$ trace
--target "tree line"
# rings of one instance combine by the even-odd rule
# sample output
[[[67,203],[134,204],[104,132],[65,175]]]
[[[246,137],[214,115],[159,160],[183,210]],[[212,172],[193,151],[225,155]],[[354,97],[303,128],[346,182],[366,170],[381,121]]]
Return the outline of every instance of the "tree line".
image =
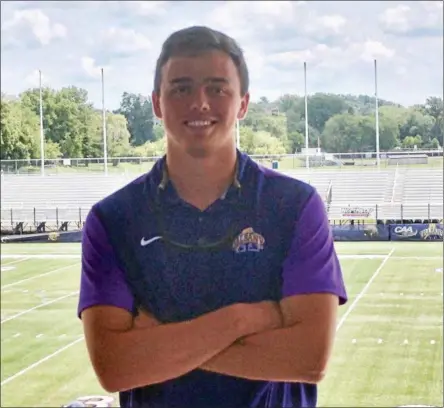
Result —
[[[88,100],[88,92],[74,86],[60,89],[44,88],[42,92],[43,108],[43,123],[46,159],[67,158],[88,158],[103,157],[102,111],[95,108]],[[365,95],[360,96],[319,93],[308,96],[308,131],[310,147],[320,147],[328,153],[376,151],[375,98]],[[240,131],[241,150],[251,154],[280,154],[300,152],[305,146],[305,102],[302,96],[286,94],[273,101],[263,97],[257,103],[251,103],[247,117],[241,122]],[[164,131],[161,123],[153,115],[150,97],[139,94],[124,92],[118,109],[106,112],[107,151],[109,157],[142,157],[162,155],[165,151]],[[443,99],[429,96],[423,104],[406,107],[389,101],[379,100],[379,122],[380,150],[385,151],[400,147],[436,148],[443,145],[444,125]],[[40,159],[40,118],[39,89],[28,89],[17,97],[1,96],[1,159]]]

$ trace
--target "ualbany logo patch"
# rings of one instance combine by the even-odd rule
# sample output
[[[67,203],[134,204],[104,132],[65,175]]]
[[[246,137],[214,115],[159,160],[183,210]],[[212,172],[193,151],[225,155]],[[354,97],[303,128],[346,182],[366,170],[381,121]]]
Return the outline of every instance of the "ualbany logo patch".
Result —
[[[443,231],[442,227],[435,224],[429,224],[427,228],[420,232],[420,235],[422,239],[427,240],[442,240],[443,238]]]
[[[48,234],[48,240],[51,241],[57,241],[60,235],[58,232],[52,232]]]
[[[233,242],[233,251],[237,253],[250,252],[259,252],[263,250],[265,241],[264,237],[258,233],[254,232],[253,228],[250,227],[243,230]]]

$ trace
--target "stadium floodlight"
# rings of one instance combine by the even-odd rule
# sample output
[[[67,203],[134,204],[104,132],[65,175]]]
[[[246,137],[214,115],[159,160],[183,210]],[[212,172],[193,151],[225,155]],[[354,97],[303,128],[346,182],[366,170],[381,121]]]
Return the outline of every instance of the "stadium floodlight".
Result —
[[[376,139],[376,154],[377,164],[378,170],[380,167],[380,162],[379,141],[379,111],[377,83],[377,61],[375,58],[374,62],[374,66],[375,94],[375,117]]]
[[[40,69],[39,72],[39,99],[40,121],[40,139],[41,161],[41,175],[44,176],[44,140],[43,119],[43,108],[42,87],[42,74]]]
[[[307,88],[307,77],[306,73],[307,69],[307,65],[305,61],[304,64],[304,82],[305,102],[305,135],[306,165],[307,170],[309,167],[309,157],[308,152],[309,154],[308,147],[309,149],[308,128],[308,109]]]
[[[107,142],[106,121],[105,101],[104,82],[104,72],[103,68],[101,68],[102,90],[102,117],[103,125],[102,123],[103,131],[103,147],[104,161],[104,165],[105,175],[109,174],[108,173],[107,152]]]

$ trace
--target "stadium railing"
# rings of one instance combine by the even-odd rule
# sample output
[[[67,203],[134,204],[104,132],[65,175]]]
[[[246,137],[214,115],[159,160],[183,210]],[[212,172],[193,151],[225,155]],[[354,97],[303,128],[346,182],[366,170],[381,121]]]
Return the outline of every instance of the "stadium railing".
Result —
[[[362,223],[372,223],[396,220],[397,223],[410,222],[417,220],[443,220],[443,203],[420,203],[398,204],[383,203],[370,205],[366,203],[329,203],[325,201],[330,223],[358,221]],[[1,231],[13,231],[21,224],[20,233],[34,232],[39,226],[47,231],[70,230],[80,230],[91,208],[81,207],[26,208],[6,208],[2,205],[1,212]]]

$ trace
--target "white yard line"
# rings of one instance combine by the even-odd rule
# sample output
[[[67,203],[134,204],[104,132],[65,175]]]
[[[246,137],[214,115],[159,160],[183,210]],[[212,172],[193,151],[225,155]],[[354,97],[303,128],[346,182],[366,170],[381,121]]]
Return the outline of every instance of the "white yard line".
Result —
[[[77,263],[66,266],[41,274],[15,282],[14,282],[10,284],[0,286],[2,290],[25,282],[55,273],[76,266],[81,265],[78,263]]]
[[[0,322],[2,324],[8,321],[12,320],[16,318],[32,311],[40,308],[57,302],[68,297],[75,295],[79,293],[79,291],[76,291],[64,296],[62,296],[47,302],[34,307],[21,312],[5,319]]]
[[[344,323],[348,316],[365,293],[373,281],[377,276],[393,253],[395,249],[393,248],[388,255],[344,255],[343,258],[353,258],[357,259],[364,258],[384,258],[381,264],[372,276],[345,313],[338,324],[336,330],[338,331]],[[83,334],[81,337],[75,340],[51,354],[36,362],[1,382],[1,386],[5,385],[16,378],[22,375],[46,361],[56,356],[84,339]],[[78,258],[80,256],[63,255],[59,255],[59,257],[74,257]],[[396,257],[396,259],[410,259],[413,257]],[[37,255],[38,257],[47,256],[51,257],[51,255]],[[428,257],[434,259],[436,257]],[[438,256],[436,259],[440,259]]]
[[[26,257],[30,259],[79,259],[81,255],[79,254],[1,254],[1,259],[17,259]]]
[[[43,363],[51,358],[56,356],[67,349],[78,343],[84,339],[84,338],[83,334],[81,337],[75,340],[63,347],[57,350],[51,354],[34,363],[1,382],[0,386],[2,387],[11,381]]]
[[[19,263],[25,261],[29,259],[29,257],[25,257],[27,258],[17,259],[17,260],[5,263],[2,263],[1,266],[6,266]]]
[[[356,306],[359,301],[365,293],[370,286],[371,284],[378,275],[385,265],[387,261],[388,261],[395,250],[395,248],[393,248],[388,255],[386,255],[384,259],[380,265],[371,277],[360,293],[358,295],[349,307],[340,320],[337,326],[336,331],[338,331],[342,326],[349,315]]]
[[[377,254],[375,255],[369,254],[365,254],[367,255],[339,255],[339,259],[384,259],[388,256],[386,255],[381,255]],[[391,259],[402,260],[442,260],[442,257],[436,256],[392,256]]]

